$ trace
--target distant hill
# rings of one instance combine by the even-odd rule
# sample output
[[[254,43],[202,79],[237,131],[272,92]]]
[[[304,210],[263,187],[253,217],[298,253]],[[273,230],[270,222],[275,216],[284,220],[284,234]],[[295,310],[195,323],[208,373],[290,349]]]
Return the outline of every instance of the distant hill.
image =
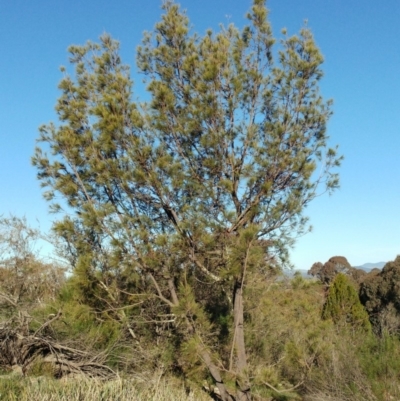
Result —
[[[286,269],[283,271],[285,275],[289,277],[293,277],[295,274],[295,273],[299,272],[303,278],[308,278],[312,277],[307,274],[307,270],[296,269],[290,270],[291,269]]]
[[[375,263],[366,263],[360,266],[356,266],[354,267],[359,268],[366,271],[370,271],[375,268],[382,269],[385,265],[388,262],[379,262]]]

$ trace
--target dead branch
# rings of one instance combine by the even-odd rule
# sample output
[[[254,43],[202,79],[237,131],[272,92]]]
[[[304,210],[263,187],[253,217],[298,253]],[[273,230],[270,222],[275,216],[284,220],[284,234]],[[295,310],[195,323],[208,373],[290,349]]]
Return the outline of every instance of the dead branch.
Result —
[[[33,335],[26,335],[8,325],[0,327],[0,367],[4,369],[12,369],[18,366],[22,369],[22,374],[29,374],[30,369],[38,362],[50,365],[53,376],[59,378],[71,374],[84,376],[94,378],[107,379],[118,376],[113,370],[104,364],[105,358],[105,354],[95,354],[66,346],[54,340],[40,336],[39,333],[52,322],[62,316],[60,311],[56,316],[42,325]]]
[[[61,310],[59,310],[56,315],[50,316],[48,316],[52,318],[51,319],[47,321],[43,324],[42,325],[39,329],[37,329],[33,336],[36,337],[38,334],[40,332],[45,328],[51,324],[53,322],[58,319],[62,314]]]

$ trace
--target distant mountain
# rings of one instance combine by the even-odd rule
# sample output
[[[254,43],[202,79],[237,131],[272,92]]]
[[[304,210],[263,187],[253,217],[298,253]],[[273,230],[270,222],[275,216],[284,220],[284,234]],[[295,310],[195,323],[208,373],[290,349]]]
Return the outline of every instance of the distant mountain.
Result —
[[[367,272],[369,272],[373,269],[375,268],[382,269],[385,265],[388,262],[379,262],[375,263],[366,263],[360,266],[354,266],[354,268],[362,269],[363,270]],[[299,269],[287,270],[285,268],[284,273],[286,276],[293,277],[296,272],[300,273],[302,277],[306,278],[310,278],[311,276],[307,274],[308,270]]]
[[[283,271],[285,275],[289,277],[293,277],[297,272],[301,274],[302,277],[307,278],[308,278],[312,277],[307,274],[307,270],[296,269],[290,270],[291,269],[286,269]]]
[[[375,263],[366,263],[360,266],[356,266],[356,268],[359,268],[366,271],[370,271],[375,268],[382,269],[385,265],[388,262],[379,262]]]

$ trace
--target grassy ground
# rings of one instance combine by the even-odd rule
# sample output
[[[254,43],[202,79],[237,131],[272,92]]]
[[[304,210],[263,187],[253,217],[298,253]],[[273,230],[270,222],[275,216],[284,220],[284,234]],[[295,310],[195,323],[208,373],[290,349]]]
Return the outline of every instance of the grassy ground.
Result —
[[[187,400],[206,401],[211,401],[207,394],[198,390],[194,392],[184,388],[182,384],[173,379],[169,380],[165,378],[147,381],[131,379],[122,379],[105,382],[93,380],[78,379],[56,380],[43,377],[33,378],[23,378],[15,376],[2,376],[0,379],[0,401],[79,401],[90,400],[107,401],[111,400],[126,401],[164,401],[168,400],[181,401]]]

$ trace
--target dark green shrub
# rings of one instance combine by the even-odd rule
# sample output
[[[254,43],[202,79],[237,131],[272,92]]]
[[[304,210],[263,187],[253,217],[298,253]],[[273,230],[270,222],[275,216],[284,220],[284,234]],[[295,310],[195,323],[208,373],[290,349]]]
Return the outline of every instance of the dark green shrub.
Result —
[[[348,277],[341,273],[336,275],[329,289],[326,301],[323,308],[322,315],[322,319],[332,319],[336,325],[349,325],[354,328],[358,328],[369,332],[371,328],[367,312],[365,310],[360,301],[356,290]]]

